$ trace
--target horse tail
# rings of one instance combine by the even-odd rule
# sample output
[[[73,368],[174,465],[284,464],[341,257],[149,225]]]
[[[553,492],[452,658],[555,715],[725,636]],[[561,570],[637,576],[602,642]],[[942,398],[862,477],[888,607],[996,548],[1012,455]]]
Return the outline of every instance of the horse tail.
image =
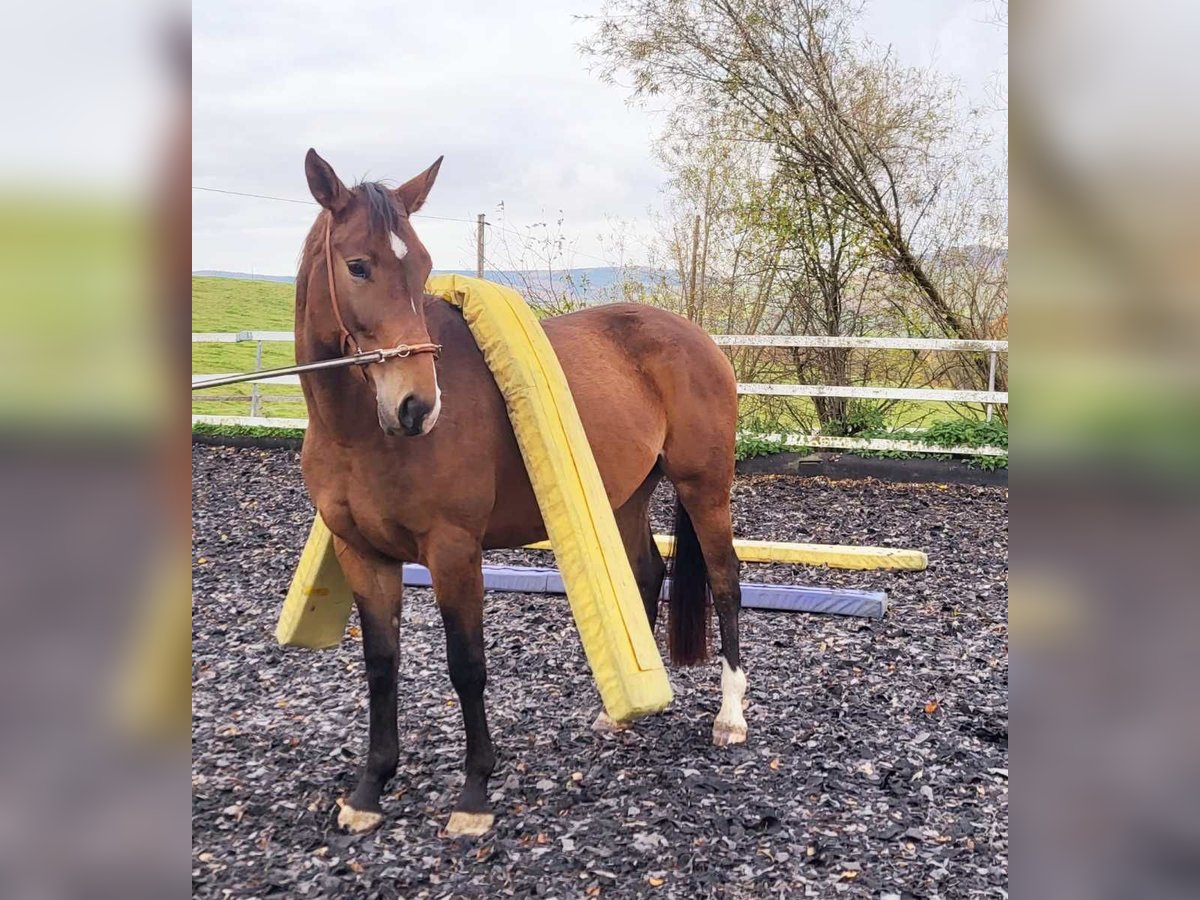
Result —
[[[708,657],[709,590],[706,563],[691,519],[687,511],[677,497],[676,501],[674,546],[671,555],[668,628],[668,643],[672,664],[686,666],[703,663]]]

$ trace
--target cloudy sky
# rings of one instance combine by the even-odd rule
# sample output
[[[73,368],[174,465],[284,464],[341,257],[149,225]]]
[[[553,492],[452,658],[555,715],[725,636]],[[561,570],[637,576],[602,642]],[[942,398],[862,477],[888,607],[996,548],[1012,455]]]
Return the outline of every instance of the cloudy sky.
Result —
[[[482,211],[495,221],[500,203],[510,229],[560,218],[575,247],[572,264],[585,267],[616,261],[610,240],[615,226],[630,230],[628,262],[640,262],[637,237],[647,235],[649,215],[666,177],[650,152],[660,112],[627,106],[623,89],[602,84],[587,69],[576,48],[590,27],[576,18],[599,5],[578,0],[522,0],[504,4],[461,0],[440,4],[369,0],[336,3],[305,0],[209,1],[193,6],[193,186],[307,200],[302,158],[309,145],[317,148],[348,183],[366,177],[401,182],[444,154],[446,159],[419,230],[439,269],[474,267],[474,217]],[[988,20],[990,5],[984,0],[874,0],[866,22],[866,31],[908,63],[931,66],[962,81],[968,100],[983,103],[990,78],[1003,66],[1006,36]],[[301,241],[316,212],[315,206],[193,190],[193,268],[293,275]]]

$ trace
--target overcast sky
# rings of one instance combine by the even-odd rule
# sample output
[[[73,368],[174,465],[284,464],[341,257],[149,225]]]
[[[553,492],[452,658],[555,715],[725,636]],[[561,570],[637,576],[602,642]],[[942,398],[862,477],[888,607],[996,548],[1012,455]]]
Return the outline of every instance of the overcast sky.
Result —
[[[469,222],[422,219],[417,227],[438,268],[474,268],[474,215],[484,211],[494,221],[500,203],[512,229],[563,216],[566,233],[576,242],[574,266],[594,266],[617,260],[604,240],[618,222],[644,237],[665,176],[650,150],[658,121],[657,111],[628,106],[622,88],[604,85],[588,71],[576,48],[590,27],[575,17],[599,5],[570,0],[520,0],[510,3],[457,0],[439,5],[370,0],[332,3],[304,0],[207,1],[193,6],[193,186],[308,200],[303,155],[313,145],[348,183],[367,177],[402,182],[445,154],[439,179],[424,212]],[[865,27],[877,42],[891,45],[903,62],[931,66],[961,80],[968,98],[983,104],[989,81],[1004,64],[1006,36],[988,20],[990,5],[980,0],[874,0]],[[300,245],[316,207],[193,190],[193,268],[294,275]],[[629,262],[640,262],[637,239],[629,241]]]

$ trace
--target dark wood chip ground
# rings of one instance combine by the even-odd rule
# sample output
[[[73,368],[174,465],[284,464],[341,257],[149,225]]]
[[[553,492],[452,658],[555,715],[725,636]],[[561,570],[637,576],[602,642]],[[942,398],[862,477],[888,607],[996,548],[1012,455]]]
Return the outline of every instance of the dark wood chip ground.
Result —
[[[743,566],[743,579],[887,590],[892,606],[883,621],[752,611],[743,614],[743,654],[748,673],[749,742],[737,748],[713,748],[709,732],[719,701],[719,665],[672,671],[673,708],[619,736],[595,736],[589,728],[599,705],[564,598],[492,593],[486,603],[489,717],[500,761],[491,785],[497,827],[482,840],[452,840],[438,836],[460,788],[464,742],[460,714],[445,668],[442,630],[428,590],[408,591],[401,638],[399,770],[384,798],[385,823],[371,836],[342,836],[335,825],[337,798],[349,793],[366,739],[366,692],[356,627],[337,650],[316,652],[277,647],[274,622],[313,516],[293,451],[197,447],[193,448],[193,890],[196,897],[709,897],[1005,897],[1008,885],[1007,616],[1007,489],[757,476],[739,478],[733,499],[738,537],[919,548],[929,553],[930,567],[922,573],[853,572],[790,566]],[[669,530],[671,499],[663,490],[654,509],[657,527]],[[492,553],[491,561],[545,561],[545,553]]]

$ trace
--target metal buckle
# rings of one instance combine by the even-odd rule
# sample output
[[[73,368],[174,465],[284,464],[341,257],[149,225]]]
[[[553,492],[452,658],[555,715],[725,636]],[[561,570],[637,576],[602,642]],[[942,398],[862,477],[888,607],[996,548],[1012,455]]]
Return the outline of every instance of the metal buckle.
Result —
[[[392,348],[361,352],[351,361],[357,365],[364,366],[383,362],[389,359],[398,358],[403,359],[411,357],[416,350],[413,346],[406,344],[399,344]],[[433,353],[435,360],[440,358],[442,347],[436,344],[436,350],[428,351]]]

